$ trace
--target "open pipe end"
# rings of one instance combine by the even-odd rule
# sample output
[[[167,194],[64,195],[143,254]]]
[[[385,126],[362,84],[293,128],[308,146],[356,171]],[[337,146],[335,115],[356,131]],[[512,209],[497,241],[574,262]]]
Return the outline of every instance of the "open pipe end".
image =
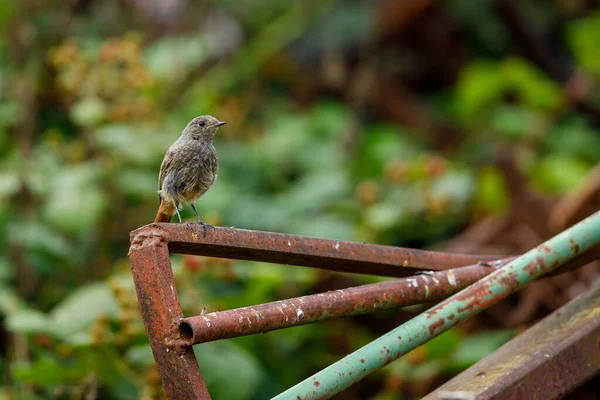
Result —
[[[191,325],[188,321],[184,320],[181,320],[178,325],[179,333],[181,339],[185,344],[190,346],[194,344],[194,334],[193,329]]]

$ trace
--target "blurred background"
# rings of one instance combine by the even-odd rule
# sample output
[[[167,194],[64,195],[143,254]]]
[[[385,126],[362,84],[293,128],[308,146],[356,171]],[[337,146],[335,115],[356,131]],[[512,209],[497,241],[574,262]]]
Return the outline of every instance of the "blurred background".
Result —
[[[210,224],[447,251],[497,255],[522,253],[600,208],[600,2],[593,0],[411,0],[300,0],[296,1],[88,0],[0,0],[0,389],[0,399],[160,399],[164,396],[139,312],[127,257],[130,231],[153,221],[157,208],[157,176],[164,153],[191,118],[206,113],[228,122],[215,139],[220,161],[219,180],[197,204],[202,218]],[[215,399],[268,399],[431,306],[423,305],[196,346],[207,385]],[[576,271],[537,282],[484,313],[419,348],[339,395],[338,399],[417,399],[491,352],[525,328],[587,289],[600,270],[597,262]],[[209,312],[378,281],[375,277],[346,275],[310,269],[189,256],[174,256],[172,261],[184,313],[195,316],[207,304]],[[194,214],[188,206],[182,216],[194,222]]]

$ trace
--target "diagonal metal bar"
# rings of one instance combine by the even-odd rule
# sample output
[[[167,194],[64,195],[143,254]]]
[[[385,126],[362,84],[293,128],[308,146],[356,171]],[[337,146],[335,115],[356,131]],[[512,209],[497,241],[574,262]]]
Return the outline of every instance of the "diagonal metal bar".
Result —
[[[478,280],[512,260],[512,258],[491,262],[489,266],[475,265],[406,278],[338,290],[235,309],[182,319],[179,326],[183,346],[223,339],[254,334],[348,316],[356,315],[443,299]]]
[[[491,256],[465,255],[345,241],[315,238],[275,233],[216,227],[205,228],[196,224],[183,225],[167,223],[146,225],[134,232],[138,232],[145,229],[160,229],[168,239],[169,250],[174,253],[190,254],[267,262],[320,268],[335,271],[370,274],[397,277],[404,277],[414,274],[415,269],[428,270],[443,270],[475,264],[481,261],[492,261],[503,257]]]
[[[131,238],[131,247],[129,253],[137,295],[153,354],[156,361],[165,391],[170,399],[191,399],[211,400],[203,379],[192,348],[175,348],[172,338],[172,334],[177,325],[177,321],[183,316],[175,287],[166,240],[163,231],[148,229],[141,231],[133,232]]]
[[[557,268],[600,242],[600,211],[523,255],[434,307],[372,342],[277,396],[274,400],[319,399],[326,399],[359,381],[369,374],[381,368],[425,342],[496,303],[535,279]]]
[[[467,393],[472,400],[502,400],[517,399],[548,400],[561,398],[600,372],[600,280],[595,288],[573,300],[525,332],[515,338],[487,357],[426,396],[423,400],[452,399],[459,392]]]

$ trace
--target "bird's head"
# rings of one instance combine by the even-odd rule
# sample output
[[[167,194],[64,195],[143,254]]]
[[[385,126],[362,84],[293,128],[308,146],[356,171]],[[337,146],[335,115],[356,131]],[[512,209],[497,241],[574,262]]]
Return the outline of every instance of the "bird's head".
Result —
[[[183,131],[182,135],[187,138],[197,140],[201,140],[212,141],[219,127],[227,123],[223,121],[219,121],[215,118],[206,114],[205,116],[199,116],[191,120]]]

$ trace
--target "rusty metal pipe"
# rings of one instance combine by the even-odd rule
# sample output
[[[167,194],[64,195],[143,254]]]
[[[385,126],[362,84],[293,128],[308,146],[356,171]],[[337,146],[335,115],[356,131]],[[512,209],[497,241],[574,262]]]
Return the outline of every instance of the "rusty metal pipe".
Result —
[[[211,400],[192,348],[177,346],[177,337],[173,337],[173,327],[183,315],[175,286],[166,239],[162,231],[155,229],[147,229],[132,233],[129,255],[137,295],[153,355],[154,355],[166,394],[170,399],[193,400]]]
[[[190,345],[217,340],[254,334],[353,315],[357,315],[436,300],[441,300],[471,284],[512,260],[510,258],[488,263],[489,266],[473,265],[434,273],[430,275],[417,275],[412,277],[349,288],[235,309],[182,319],[179,324],[179,335],[183,345]]]
[[[138,229],[135,233],[148,229],[161,230],[168,239],[169,250],[173,253],[178,253],[267,262],[312,267],[335,271],[378,275],[396,277],[406,277],[414,274],[416,270],[443,270],[476,264],[481,261],[491,261],[503,258],[498,256],[467,255],[421,250],[399,247],[369,244],[337,240],[324,239],[277,233],[218,227],[207,228],[196,224],[185,225],[166,223],[155,223]]]

